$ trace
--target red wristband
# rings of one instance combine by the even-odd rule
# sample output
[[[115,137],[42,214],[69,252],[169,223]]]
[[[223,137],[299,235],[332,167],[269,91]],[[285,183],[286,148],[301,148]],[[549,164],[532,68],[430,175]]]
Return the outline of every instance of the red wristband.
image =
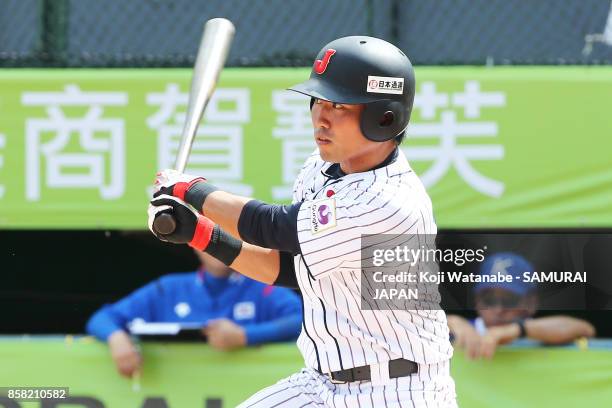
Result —
[[[202,177],[198,177],[190,181],[189,183],[185,182],[179,182],[174,185],[172,191],[172,195],[184,201],[186,192],[195,184],[201,182],[206,182],[206,179]]]
[[[204,216],[199,215],[194,234],[192,240],[187,244],[191,247],[198,250],[203,251],[206,249],[210,242],[215,224],[213,221]]]

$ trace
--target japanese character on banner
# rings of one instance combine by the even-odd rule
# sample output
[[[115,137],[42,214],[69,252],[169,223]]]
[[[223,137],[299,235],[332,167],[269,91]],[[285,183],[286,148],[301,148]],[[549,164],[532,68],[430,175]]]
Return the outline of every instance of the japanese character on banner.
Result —
[[[424,121],[411,123],[408,128],[407,136],[412,139],[439,139],[436,145],[412,145],[405,148],[409,161],[433,161],[432,165],[420,176],[426,187],[435,186],[453,166],[461,178],[476,191],[492,197],[501,197],[505,187],[503,183],[480,173],[472,166],[471,161],[486,160],[502,160],[504,156],[504,146],[499,144],[464,144],[458,142],[467,138],[495,138],[499,132],[497,122],[483,121],[459,121],[453,108],[462,108],[466,119],[479,119],[482,107],[505,107],[505,95],[500,92],[481,92],[479,81],[466,81],[464,92],[454,93],[450,99],[448,94],[436,92],[434,82],[424,82],[421,86],[421,92],[415,96],[415,109],[419,109]],[[428,121],[437,117],[440,109],[440,121]]]
[[[282,140],[282,177],[283,185],[272,187],[272,197],[276,200],[290,200],[292,196],[293,183],[305,161],[313,152],[316,148],[313,138],[313,129],[307,96],[293,92],[282,90],[275,90],[272,94],[272,106],[277,115],[276,125],[273,130],[273,137]]]
[[[108,106],[125,106],[129,100],[126,92],[84,92],[75,84],[67,84],[63,92],[23,92],[21,101],[24,106],[44,106],[48,116],[43,118],[27,118],[26,126],[26,200],[38,202],[41,198],[41,190],[43,186],[52,189],[78,189],[93,188],[98,189],[102,199],[111,200],[121,198],[125,189],[125,140],[124,121],[120,118],[103,118],[104,108]],[[82,112],[84,107],[86,113],[77,115],[67,114],[65,110]]]
[[[191,174],[205,177],[216,185],[228,191],[238,194],[248,196],[252,195],[252,186],[242,183],[243,175],[243,125],[250,121],[250,96],[249,89],[237,88],[220,88],[215,91],[208,104],[204,117],[204,123],[199,126],[191,151],[185,172]],[[163,92],[152,92],[147,94],[147,105],[159,107],[157,111],[147,118],[147,126],[156,131],[158,136],[157,151],[158,169],[174,168],[183,128],[188,100],[188,93],[180,91],[179,84],[169,82]]]
[[[1,170],[4,165],[4,156],[2,153],[1,155],[2,151],[6,146],[6,139],[5,135],[0,133],[0,168]],[[0,199],[4,197],[5,191],[5,186],[1,184],[0,185]]]

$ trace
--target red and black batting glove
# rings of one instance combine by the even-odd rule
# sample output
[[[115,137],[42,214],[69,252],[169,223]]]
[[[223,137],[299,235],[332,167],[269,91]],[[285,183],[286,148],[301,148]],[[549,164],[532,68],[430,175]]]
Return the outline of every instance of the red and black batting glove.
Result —
[[[158,197],[162,195],[167,195],[176,197],[192,205],[198,212],[202,212],[202,207],[207,195],[218,189],[207,182],[205,178],[181,173],[175,170],[166,169],[156,174],[153,197]]]
[[[148,211],[148,222],[149,228],[157,238],[161,240],[178,244],[187,244],[193,248],[203,251],[207,249],[211,239],[215,225],[213,221],[197,212],[189,205],[180,199],[172,196],[163,194],[151,199]],[[172,214],[176,222],[176,228],[171,234],[161,234],[154,231],[153,226],[154,220],[159,216],[165,213]]]

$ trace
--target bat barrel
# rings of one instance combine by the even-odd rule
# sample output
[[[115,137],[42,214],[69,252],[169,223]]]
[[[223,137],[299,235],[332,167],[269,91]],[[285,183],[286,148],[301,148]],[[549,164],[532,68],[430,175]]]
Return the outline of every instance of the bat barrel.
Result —
[[[205,25],[197,56],[192,80],[187,113],[180,145],[175,165],[175,169],[181,172],[185,170],[190,152],[197,130],[198,126],[208,102],[212,96],[220,73],[225,63],[235,32],[235,28],[232,22],[223,18],[215,18],[208,21]]]
[[[235,28],[232,22],[223,18],[214,18],[206,22],[203,32],[197,56],[192,79],[185,122],[175,165],[175,169],[181,172],[185,170],[194,139],[205,109],[213,93],[221,71],[225,63],[235,32]],[[172,213],[162,213],[155,218],[152,227],[155,232],[162,235],[168,235],[173,233],[177,226],[177,222]]]

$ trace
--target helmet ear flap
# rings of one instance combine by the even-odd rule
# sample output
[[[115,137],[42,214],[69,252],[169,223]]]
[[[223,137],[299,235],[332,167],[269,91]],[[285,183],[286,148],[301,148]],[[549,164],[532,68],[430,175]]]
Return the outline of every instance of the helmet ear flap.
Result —
[[[410,116],[410,112],[406,110],[403,104],[397,101],[383,100],[373,102],[366,104],[361,116],[361,130],[367,139],[378,142],[382,142],[390,140],[397,136],[406,128]]]

